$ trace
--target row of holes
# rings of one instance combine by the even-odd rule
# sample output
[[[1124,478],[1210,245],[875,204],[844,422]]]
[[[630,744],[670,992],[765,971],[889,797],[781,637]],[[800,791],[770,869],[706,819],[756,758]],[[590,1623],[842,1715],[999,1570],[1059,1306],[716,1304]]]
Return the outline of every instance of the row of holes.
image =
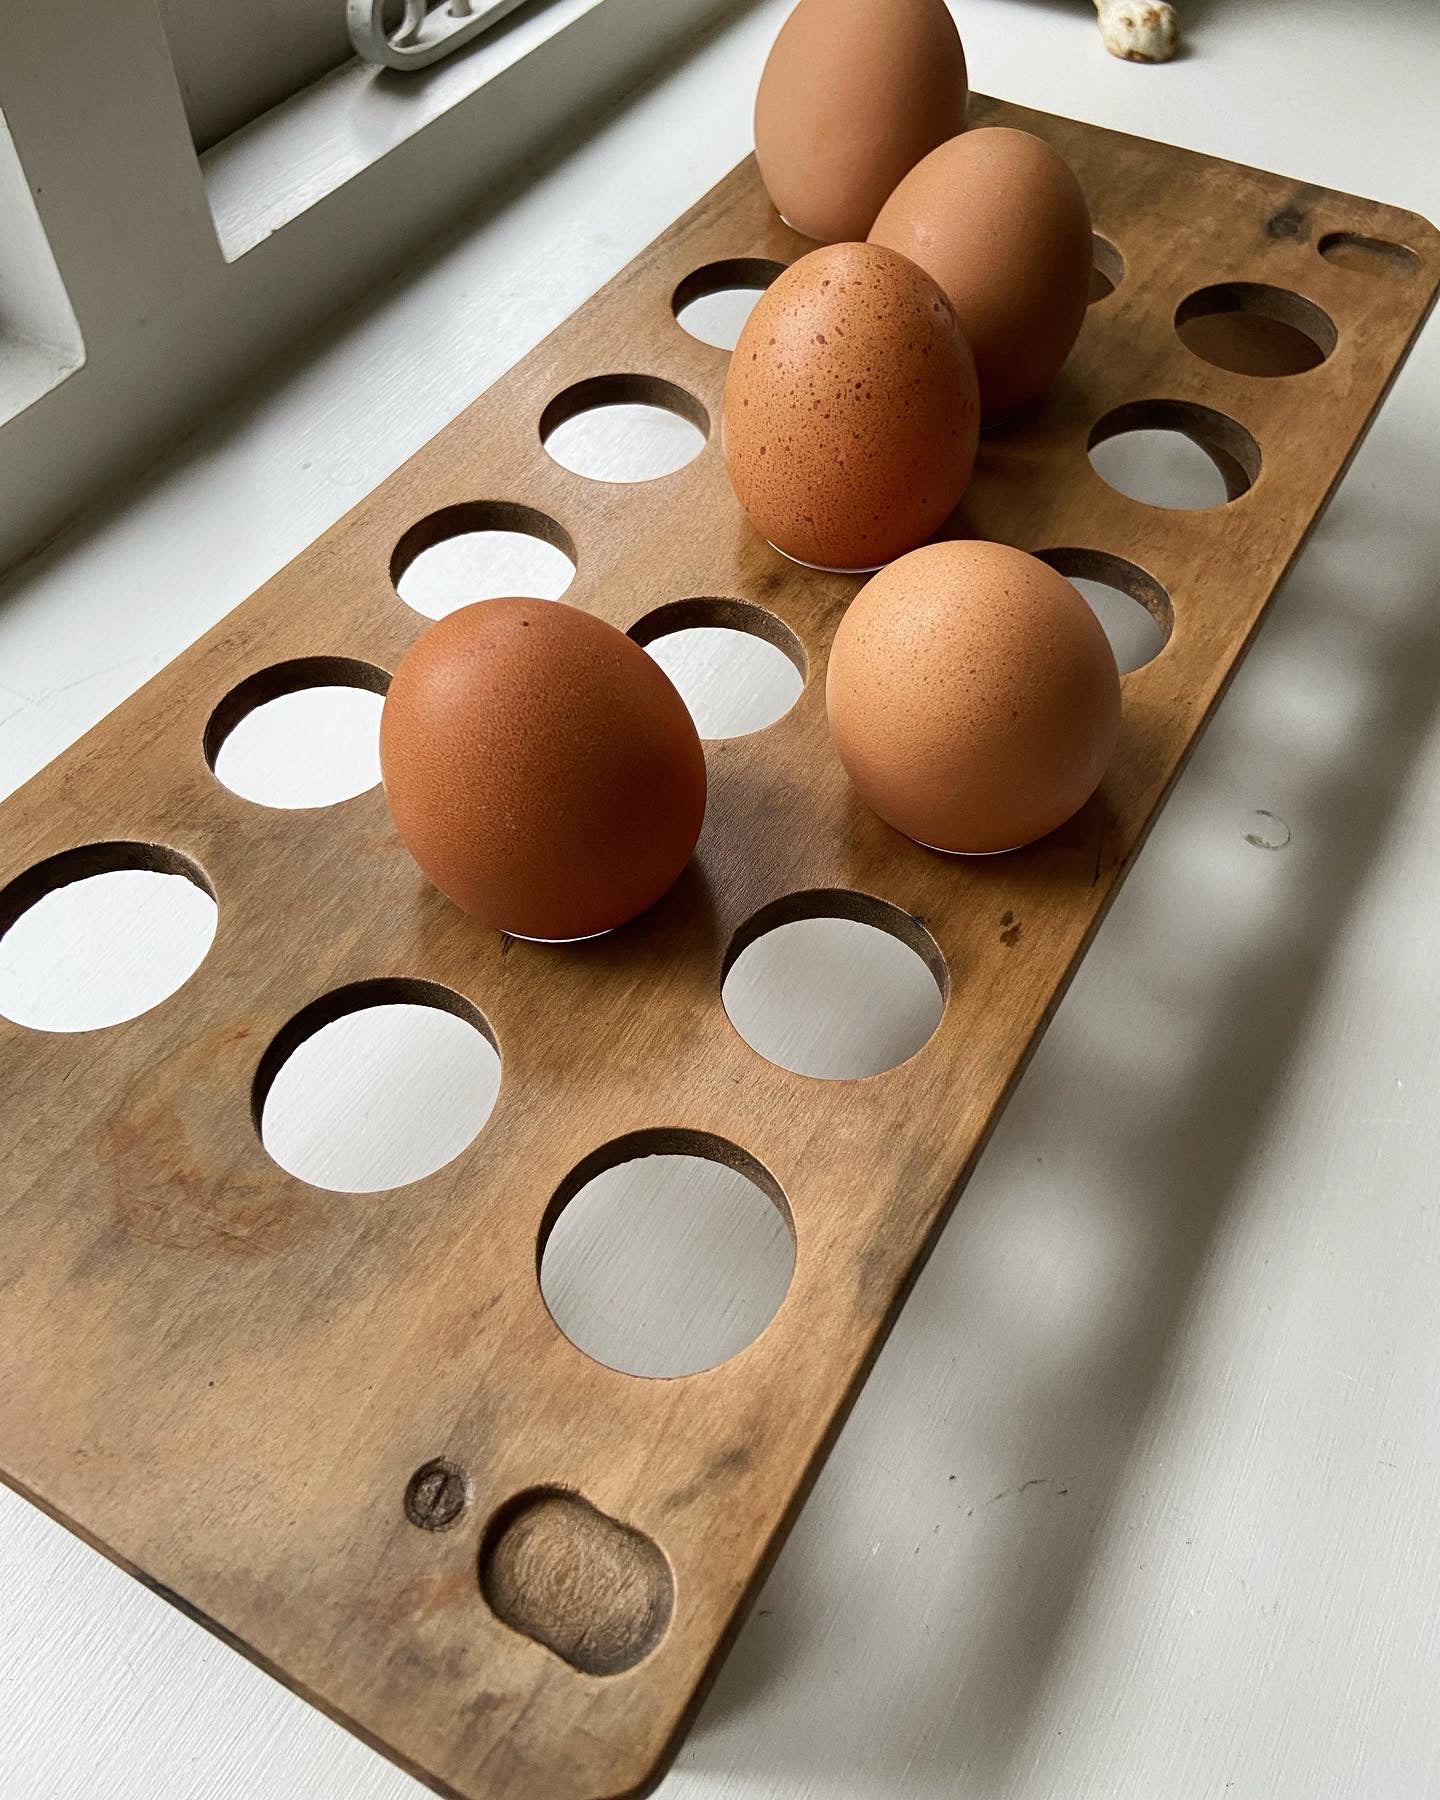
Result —
[[[206,758],[223,784],[246,800],[275,808],[300,809],[337,804],[372,789],[380,782],[379,726],[390,674],[355,658],[300,658],[259,671],[230,693],[213,714],[205,735]],[[700,737],[711,740],[746,735],[774,723],[790,709],[803,691],[808,663],[799,640],[775,615],[743,601],[704,598],[671,603],[638,623],[630,633],[665,670],[690,711]],[[514,580],[505,591],[525,594],[526,583]]]
[[[1247,491],[1259,474],[1260,450],[1252,435],[1234,419],[1214,409],[1185,402],[1157,399],[1128,403],[1105,414],[1092,426],[1087,446],[1092,467],[1108,485],[1131,498],[1160,508],[1190,510],[1219,506]],[[707,441],[708,421],[698,401],[673,383],[648,375],[611,375],[592,378],[558,397],[576,408],[544,441],[546,449],[571,472],[593,480],[634,484],[675,473],[699,456]],[[1197,314],[1194,328],[1225,326],[1235,363],[1248,359],[1253,374],[1268,356],[1271,373],[1297,372],[1278,368],[1276,345],[1285,346],[1270,319],[1258,336],[1253,329],[1265,314]],[[430,576],[400,581],[402,597],[427,614],[439,603],[429,590]],[[553,579],[561,578],[563,550],[551,539]],[[1304,359],[1287,353],[1292,366]],[[582,389],[584,406],[575,397]]]
[[[352,658],[297,659],[260,671],[227,695],[208,726],[204,745],[212,768],[224,785],[252,803],[295,810],[336,804],[372,789],[380,780],[378,745],[380,716],[390,676],[384,670]],[[706,741],[742,736],[766,728],[784,716],[801,696],[807,676],[807,659],[801,642],[777,616],[747,601],[698,598],[668,604],[630,629],[672,680]],[[1170,602],[1162,587],[1136,565],[1092,551],[1058,550],[1042,554],[1086,596],[1106,632],[1122,673],[1141,667],[1162,649],[1170,630]],[[527,583],[515,577],[519,555],[507,553],[508,591],[527,593]],[[472,567],[479,550],[467,551]]]
[[[1202,289],[1182,302],[1175,315],[1176,330],[1187,340],[1196,320],[1203,317],[1246,312],[1283,328],[1272,335],[1281,361],[1298,357],[1305,368],[1327,356],[1337,340],[1334,325],[1321,308],[1285,290],[1247,283],[1226,283]],[[706,265],[685,278],[672,295],[672,308],[681,325],[698,340],[725,350],[732,350],[758,297],[785,269],[778,261],[738,257]],[[1421,259],[1406,245],[1345,232],[1322,235],[1316,248],[1325,261],[1353,272],[1384,277],[1407,277],[1418,271]],[[1091,305],[1109,297],[1125,280],[1125,260],[1118,246],[1098,232],[1092,237]],[[1211,361],[1203,331],[1190,346]],[[1257,341],[1270,336],[1263,323],[1253,331]],[[1268,374],[1300,371],[1273,367],[1253,371]],[[1285,345],[1286,327],[1294,336]]]
[[[542,1294],[559,1328],[586,1354],[627,1374],[674,1377],[712,1366],[750,1343],[778,1309],[793,1272],[795,1249],[788,1204],[773,1177],[743,1149],[714,1137],[668,1131],[607,1146],[588,1159],[550,1203],[539,1263]],[[392,1190],[426,1179],[466,1150],[489,1120],[500,1091],[502,1056],[492,1027],[469,999],[431,982],[386,980],[327,993],[291,1020],[269,1045],[256,1072],[251,1102],[261,1142],[275,1163],[309,1185],[347,1194]],[[724,966],[720,1000],[734,1028],[752,1049],[783,1068],[818,1079],[853,1080],[881,1074],[915,1055],[934,1033],[943,1011],[948,975],[938,946],[907,914],[869,896],[830,892],[793,896],[766,909],[738,932]],[[49,1014],[66,997],[93,1007],[97,996],[128,1013],[157,977],[173,989],[197,967],[213,938],[216,908],[202,873],[172,853],[135,844],[88,849],[88,871],[31,904],[0,944],[8,1009],[16,1009],[16,985]]]
[[[113,1027],[153,1010],[198,971],[214,940],[219,914],[212,887],[200,867],[171,849],[136,843],[107,843],[63,853],[17,879],[0,900],[0,989],[5,1017],[33,1029],[69,1034]],[[853,1079],[892,1069],[922,1046],[934,1028],[947,979],[937,949],[906,914],[887,903],[837,892],[777,903],[741,930],[725,963],[722,1003],[743,1039],[769,1060],[796,1073],[831,1079]],[[323,1167],[276,1158],[311,1183],[344,1191],[369,1191],[419,1179],[450,1158],[415,1168],[403,1160],[381,1168],[362,1139],[385,1140],[386,1130],[362,1124],[354,1141],[357,1161],[350,1167],[341,1144]],[[282,1034],[291,1055],[305,1039],[322,1048],[339,1025],[306,1013],[304,1033]],[[868,974],[848,986],[845,971],[863,943]],[[332,1016],[377,1008],[361,996]],[[344,1054],[362,1056],[359,1038]]]
[[[632,483],[674,473],[700,453],[710,426],[700,401],[675,384],[652,377],[610,375],[589,378],[553,398],[540,418],[539,434],[550,456],[568,470],[593,479]],[[1218,414],[1169,404],[1170,421],[1111,415],[1097,423],[1090,440],[1092,460],[1101,476],[1127,495],[1161,506],[1210,506],[1243,493],[1258,473],[1259,451],[1242,427]],[[1185,297],[1173,315],[1176,332],[1192,353],[1231,372],[1268,378],[1299,375],[1326,361],[1339,339],[1334,322],[1318,304],[1292,291],[1258,283],[1230,282],[1209,285]],[[785,268],[779,261],[737,257],[709,264],[684,278],[671,297],[677,319],[693,336],[720,349],[732,349],[758,297]],[[1161,471],[1156,493],[1145,490],[1156,447],[1152,442],[1096,458],[1098,446],[1147,427],[1188,437],[1210,454],[1224,491],[1196,490],[1192,467],[1176,494],[1173,472]],[[1419,259],[1407,247],[1346,233],[1330,233],[1319,244],[1320,254],[1341,267],[1384,275],[1413,274]],[[1124,282],[1125,260],[1115,244],[1095,234],[1090,303],[1106,299]],[[1140,411],[1166,410],[1162,401]]]

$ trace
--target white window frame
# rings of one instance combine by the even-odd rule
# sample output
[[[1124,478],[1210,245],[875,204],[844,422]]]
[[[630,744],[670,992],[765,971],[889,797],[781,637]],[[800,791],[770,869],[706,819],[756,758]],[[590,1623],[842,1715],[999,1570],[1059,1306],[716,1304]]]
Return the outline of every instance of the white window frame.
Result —
[[[155,0],[172,54],[196,148],[207,149],[345,62],[360,46],[352,42],[348,13],[333,0]],[[402,0],[378,0],[386,18]],[[435,0],[443,12],[451,0]]]
[[[739,0],[562,0],[504,21],[498,32],[417,77],[349,62],[198,157],[155,0],[47,0],[8,19],[0,75],[0,112],[24,180],[4,182],[5,137],[0,133],[0,260],[26,228],[27,329],[17,335],[0,308],[0,368],[20,371],[14,381],[0,380],[0,571],[26,556],[83,505],[166,450],[255,371],[418,252],[518,162],[634,84],[642,72]]]

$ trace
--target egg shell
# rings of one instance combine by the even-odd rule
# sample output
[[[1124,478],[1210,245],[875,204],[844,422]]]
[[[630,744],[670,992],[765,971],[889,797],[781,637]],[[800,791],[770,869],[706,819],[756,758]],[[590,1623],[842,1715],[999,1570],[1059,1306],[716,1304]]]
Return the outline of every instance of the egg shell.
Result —
[[[755,110],[756,157],[765,186],[779,212],[797,231],[826,243],[865,237],[890,191],[935,146],[964,129],[968,99],[965,57],[955,24],[943,0],[800,0],[781,29],[762,74]]]
[[[1029,132],[993,126],[972,130],[935,149],[899,183],[874,222],[870,240],[908,256],[938,281],[956,311],[975,356],[985,420],[1000,419],[1039,396],[1055,378],[1079,335],[1089,301],[1093,248],[1091,217],[1077,178],[1056,150]]]
[[[1053,569],[1017,549],[984,542],[949,542],[922,548],[876,575],[853,600],[834,637],[827,675],[827,712],[833,742],[856,790],[881,818],[921,844],[946,851],[989,853],[1016,848],[1054,830],[1083,805],[1099,784],[1115,748],[1121,720],[1120,682],[1115,660],[1100,623],[1080,593]]]
[[[851,243],[820,249],[795,262],[755,305],[732,355],[724,396],[721,442],[735,492],[756,530],[782,552],[805,563],[846,570],[872,569],[926,540],[952,512],[969,480],[978,441],[979,404],[973,359],[950,306],[934,282],[911,262],[879,246]]]
[[[429,879],[468,914],[501,931],[547,939],[577,938],[607,930],[639,914],[662,895],[685,867],[700,833],[706,802],[706,759],[692,718],[672,683],[652,658],[615,627],[570,605],[527,598],[496,598],[462,608],[429,627],[406,654],[393,676],[381,718],[380,753],[386,798],[401,838]]]

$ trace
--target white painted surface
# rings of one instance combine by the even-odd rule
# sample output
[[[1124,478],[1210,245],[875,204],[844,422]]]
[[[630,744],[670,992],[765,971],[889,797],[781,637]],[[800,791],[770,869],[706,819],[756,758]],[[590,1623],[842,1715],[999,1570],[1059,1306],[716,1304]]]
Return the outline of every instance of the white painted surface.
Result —
[[[1177,431],[1148,429],[1127,432],[1099,443],[1089,451],[1091,464],[1107,483],[1122,493],[1154,506],[1178,509],[1195,509],[1225,505],[1227,497],[1223,475],[1204,449]]]
[[[289,809],[328,806],[363,793],[380,782],[379,725],[384,696],[352,686],[305,687],[279,696],[249,713],[226,735],[213,762],[216,775],[231,790],[261,805]]]
[[[573,579],[576,567],[571,557],[556,546],[522,532],[492,530],[468,532],[442,540],[419,554],[404,572],[396,587],[401,598],[423,615],[435,620],[468,603],[498,597],[562,598]]]
[[[617,1165],[596,1176],[573,1197],[556,1222],[542,1258],[541,1288],[552,1315],[571,1341],[604,1364],[638,1376],[677,1377],[712,1367],[743,1350],[759,1336],[783,1302],[795,1263],[794,1239],[776,1207],[762,1189],[741,1172],[692,1155],[657,1155]]]
[[[566,420],[545,437],[546,452],[563,467],[596,480],[631,482],[654,479],[683,467],[695,458],[705,446],[706,436],[694,423],[666,409],[646,404],[619,403],[594,407]]]
[[[1440,957],[1440,560],[1432,509],[1440,477],[1440,332],[1431,329],[1167,808],[948,1228],[666,1786],[667,1800],[1092,1800],[1428,1800],[1440,1787],[1440,1715],[1433,1704],[1440,1588],[1440,1214],[1437,1209]],[[728,167],[746,145],[750,85],[782,8],[768,0],[510,200],[352,318],[333,342],[190,445],[183,458],[11,583],[0,605],[0,766],[8,787],[42,764],[345,509]],[[0,1792],[29,1800],[76,1793],[156,1800],[419,1800],[415,1785],[16,1499],[0,1507]],[[1440,23],[1429,0],[1374,7],[1320,0],[1305,9],[1191,3],[1188,56],[1156,71],[1107,59],[1082,1],[966,0],[964,23],[976,86],[1440,213],[1430,96],[1440,87]]]
[[[195,145],[204,150],[353,55],[342,5],[333,0],[205,0],[159,0],[160,14],[172,53]]]
[[[368,170],[486,88],[485,103],[494,123],[503,76],[571,25],[607,4],[607,0],[532,0],[525,11],[489,29],[484,38],[416,79],[373,67],[345,53],[327,75],[207,149],[200,163],[220,242],[227,258],[234,261],[348,182],[364,178]],[[513,143],[507,147],[503,130],[493,136],[495,162],[504,167],[520,148],[528,149],[538,120],[517,120]],[[329,14],[346,39],[342,9],[335,4]],[[483,165],[473,145],[468,154],[473,173],[481,174]],[[370,220],[371,230],[385,231],[386,217],[380,212]],[[619,13],[607,23],[618,33],[625,28]]]
[[[647,644],[648,653],[665,670],[686,703],[703,740],[745,735],[774,723],[802,696],[804,677],[782,650],[749,632],[698,625],[666,634]]]
[[[731,1024],[754,1050],[780,1066],[821,1080],[861,1079],[896,1067],[922,1048],[940,1023],[944,1003],[934,975],[915,950],[876,926],[845,918],[813,917],[781,925],[750,943],[727,972],[721,997]]]
[[[197,157],[174,59],[155,0],[48,0],[44,6],[10,9],[0,61],[0,107],[24,172],[18,190],[0,153],[0,271],[39,254],[27,227],[32,199],[79,332],[72,346],[63,318],[49,338],[67,353],[37,367],[34,352],[9,357],[0,326],[0,570],[17,563],[107,484],[129,479],[202,423],[264,365],[398,269],[424,263],[439,235],[531,158],[548,156],[734,0],[535,0],[452,60],[412,76],[346,64]],[[249,0],[235,0],[237,15],[252,18]]]
[[[145,868],[116,868],[58,888],[42,896],[0,939],[0,1015],[36,1030],[74,1032],[101,1029],[141,1015],[175,993],[198,970],[213,941],[217,923],[216,901],[188,876]]]
[[[1167,634],[1144,606],[1119,589],[1099,580],[1070,577],[1072,583],[1087,599],[1105,631],[1122,675],[1145,665],[1164,647]]]
[[[81,365],[84,355],[78,327],[3,114],[0,113],[0,278],[0,423],[25,409]]]
[[[732,349],[763,290],[756,287],[737,287],[722,289],[696,299],[677,311],[677,319],[690,334],[713,346],[726,349]]]
[[[501,1059],[490,1042],[473,1023],[430,1005],[401,1003],[370,1006],[335,1020],[302,1042],[281,1066],[266,1097],[262,1119],[262,1142],[281,1167],[320,1188],[357,1193],[388,1191],[425,1178],[460,1154],[483,1128],[495,1104],[501,1080]],[[396,1205],[409,1205],[411,1197],[397,1192]]]

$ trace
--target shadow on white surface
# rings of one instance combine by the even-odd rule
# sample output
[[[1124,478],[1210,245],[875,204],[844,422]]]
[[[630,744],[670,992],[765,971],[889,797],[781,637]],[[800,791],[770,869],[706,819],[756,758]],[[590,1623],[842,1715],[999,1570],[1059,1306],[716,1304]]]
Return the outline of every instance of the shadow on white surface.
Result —
[[[1055,1792],[1092,1792],[1068,1768],[1042,1705],[1076,1639],[1103,1630],[1086,1609],[1122,1494],[1143,1474],[1149,1425],[1217,1244],[1244,1224],[1229,1209],[1252,1188],[1345,927],[1364,897],[1440,708],[1440,548],[1404,507],[1357,488],[1342,495],[1268,621],[1258,657],[1226,698],[1226,744],[1198,752],[906,1306],[904,1331],[887,1347],[677,1766],[690,1775],[741,1765],[746,1741],[763,1741],[769,1757],[803,1744],[803,1763],[765,1771],[768,1785],[809,1784],[832,1800],[900,1793],[981,1796],[1028,1792],[1037,1757],[1056,1758]],[[847,1628],[866,1641],[870,1681],[837,1707],[823,1616],[835,1602],[823,1576],[851,1568]],[[841,1468],[847,1447],[895,1442],[897,1410],[910,1425],[910,1453],[898,1467]],[[928,1394],[958,1366],[969,1370],[971,1408],[932,1414]],[[973,1471],[1007,1442],[1010,1476],[978,1487]],[[904,1519],[907,1541],[873,1539],[876,1511]],[[817,1738],[803,1722],[822,1713],[854,1720]],[[941,1559],[915,1539],[944,1533],[955,1547]]]

